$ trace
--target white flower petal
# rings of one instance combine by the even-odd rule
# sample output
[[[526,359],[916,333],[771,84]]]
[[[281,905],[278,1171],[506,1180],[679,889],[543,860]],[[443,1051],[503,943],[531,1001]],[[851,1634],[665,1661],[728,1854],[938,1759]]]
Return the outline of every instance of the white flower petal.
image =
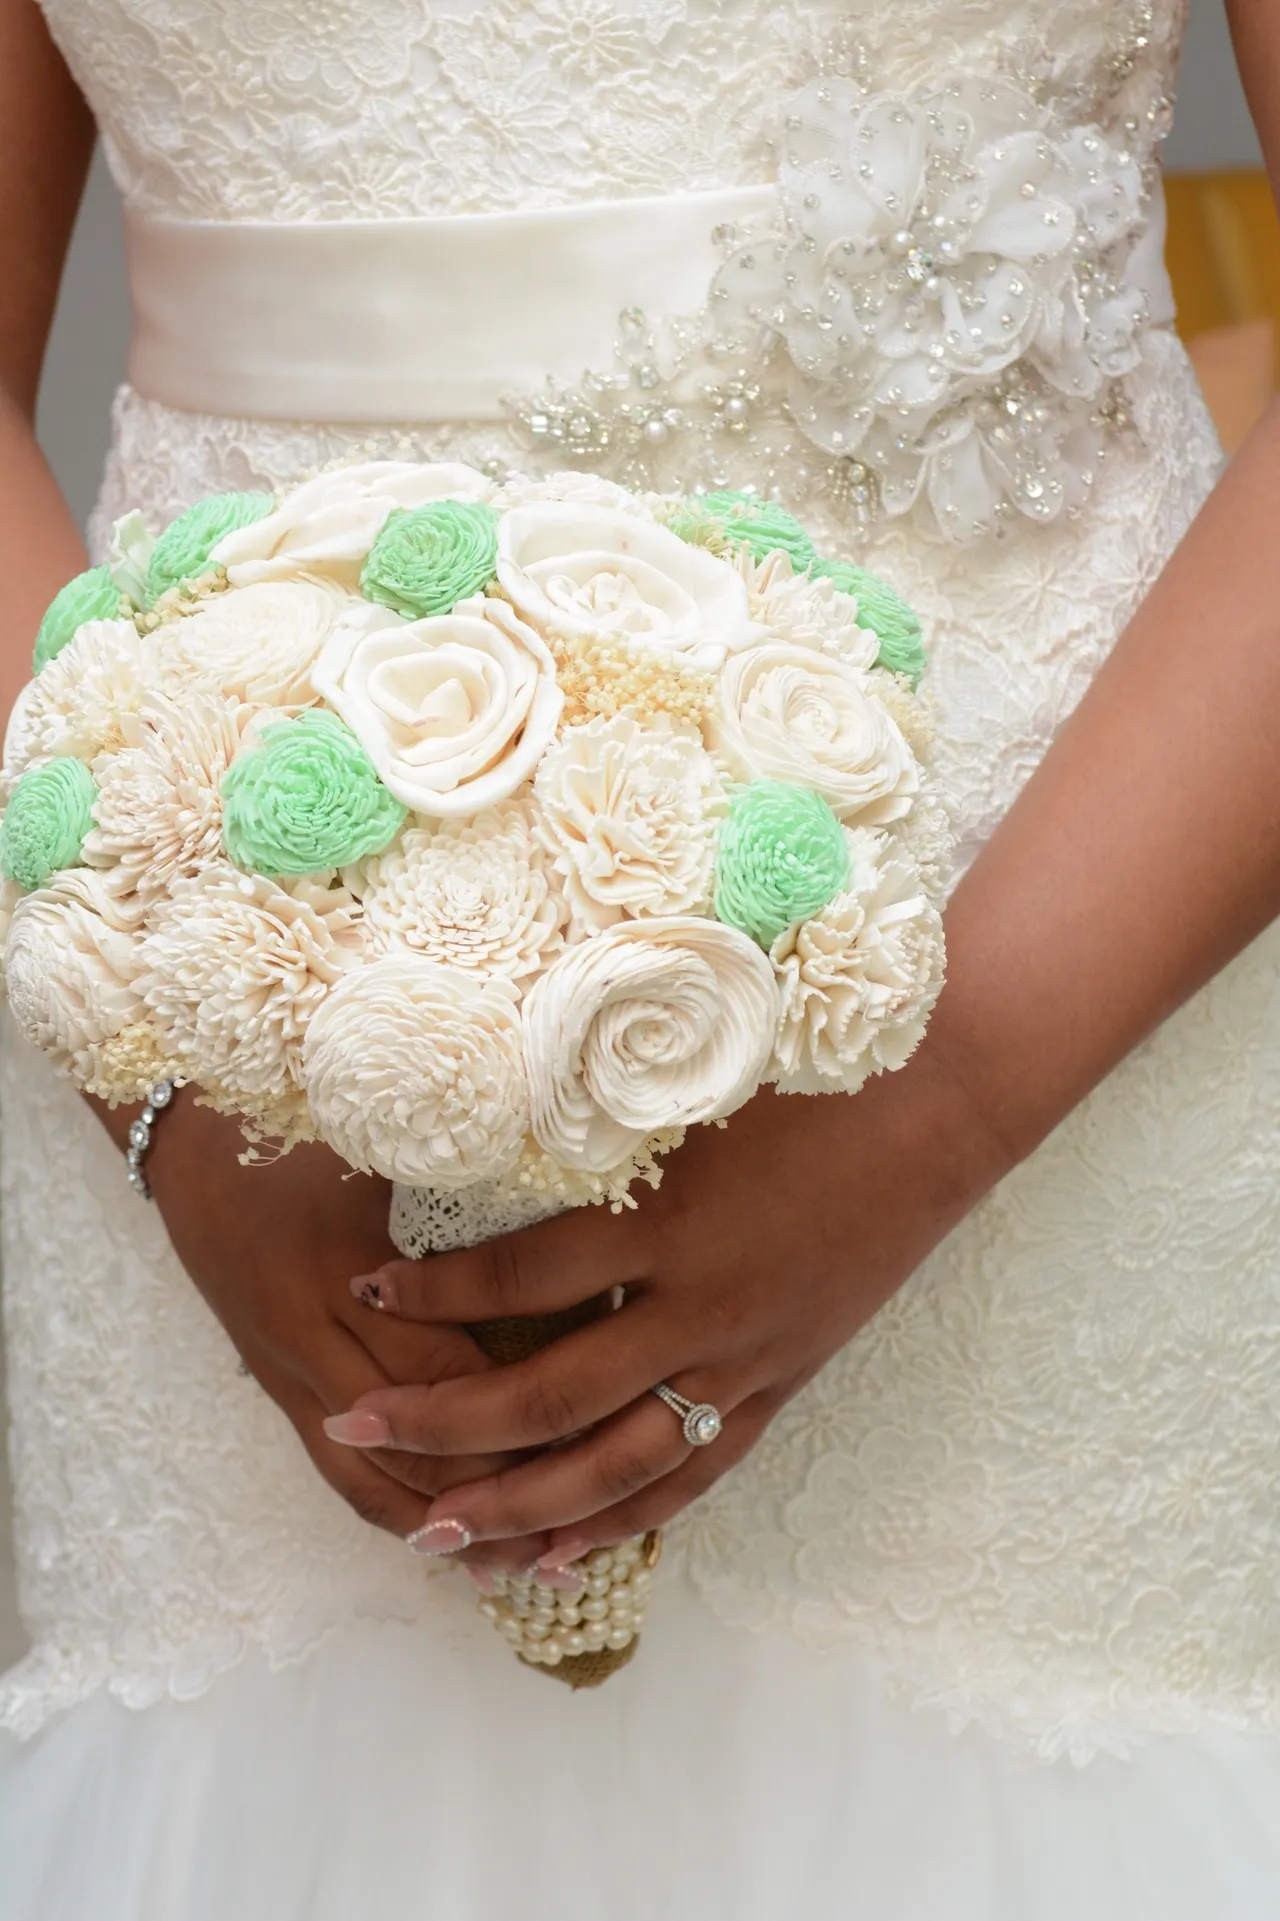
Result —
[[[782,995],[775,1061],[768,1077],[786,1093],[856,1092],[871,1074],[903,1067],[922,1037],[943,984],[945,949],[942,922],[913,861],[888,836],[857,829],[847,834],[851,867],[849,886],[817,916],[782,933],[770,951]]]
[[[732,657],[724,666],[709,738],[737,778],[793,782],[817,792],[844,821],[866,825],[887,823],[907,815],[919,786],[919,770],[905,738],[875,693],[871,677],[842,660],[783,643],[768,643]]]
[[[519,985],[536,976],[561,949],[567,910],[548,857],[534,835],[535,809],[530,801],[508,800],[470,820],[445,822],[432,829],[410,827],[387,852],[364,862],[346,878],[362,899],[369,942],[376,950],[409,949],[430,959],[482,977],[498,976]]]
[[[173,1053],[190,1062],[194,1077],[254,1099],[284,1098],[298,1085],[303,1039],[312,1017],[343,972],[361,959],[360,907],[344,887],[328,888],[312,880],[285,883],[240,873],[223,861],[173,885],[170,895],[151,910],[139,990]]]
[[[82,868],[56,875],[46,888],[24,896],[13,909],[5,951],[5,984],[10,1007],[23,1037],[50,1056],[55,1066],[82,1086],[93,1078],[96,1048],[141,1016],[142,1004],[137,984],[141,966],[141,943],[117,904],[108,878]]]
[[[549,502],[507,512],[499,523],[498,579],[504,591],[524,618],[541,631],[578,641],[617,636],[689,658],[699,666],[714,666],[753,637],[745,587],[732,566],[654,522],[632,514],[575,503]]]
[[[566,951],[536,983],[524,1002],[525,1047],[536,1139],[563,1166],[598,1172],[615,1167],[657,1130],[719,1118],[732,1113],[755,1092],[771,1050],[779,1006],[772,968],[755,944],[732,928],[693,915],[625,922]]]
[[[388,789],[407,806],[432,818],[469,817],[509,797],[529,778],[554,734],[564,701],[547,644],[502,602],[476,597],[448,615],[415,622],[376,620],[357,612],[342,622],[313,670],[313,685],[356,732]]]
[[[561,876],[578,928],[594,933],[629,916],[685,914],[705,909],[711,896],[716,836],[727,807],[722,779],[698,738],[667,723],[644,726],[626,716],[614,716],[567,729],[545,754],[535,777],[539,835]]]
[[[307,1039],[303,1074],[312,1116],[322,1137],[353,1166],[406,1184],[450,1190],[499,1176],[515,1162],[528,1127],[529,1108],[516,995],[505,981],[479,981],[474,975],[418,956],[398,953],[386,956],[346,976],[313,1019]]]

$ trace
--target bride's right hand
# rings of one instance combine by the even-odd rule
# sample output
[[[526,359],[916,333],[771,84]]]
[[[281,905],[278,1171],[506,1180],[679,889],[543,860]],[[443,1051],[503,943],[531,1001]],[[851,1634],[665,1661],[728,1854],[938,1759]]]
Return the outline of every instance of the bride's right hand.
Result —
[[[492,1366],[463,1329],[445,1323],[417,1326],[361,1308],[351,1292],[351,1277],[372,1272],[395,1253],[388,1236],[389,1185],[355,1173],[323,1145],[299,1146],[280,1158],[245,1166],[239,1124],[197,1103],[194,1089],[183,1089],[157,1126],[145,1170],[177,1255],[236,1347],[246,1368],[285,1412],[322,1477],[368,1522],[406,1539],[424,1524],[433,1493],[502,1465],[502,1456],[432,1463],[410,1456],[387,1456],[387,1472],[373,1455],[329,1441],[322,1426],[325,1416],[347,1410],[362,1393],[391,1384],[432,1383]],[[101,1112],[117,1145],[125,1144],[131,1111]],[[504,1558],[472,1554],[471,1562]]]

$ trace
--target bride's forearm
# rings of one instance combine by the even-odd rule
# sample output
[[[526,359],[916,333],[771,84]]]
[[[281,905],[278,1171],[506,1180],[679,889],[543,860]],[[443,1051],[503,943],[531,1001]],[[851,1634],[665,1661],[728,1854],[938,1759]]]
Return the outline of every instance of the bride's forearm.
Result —
[[[59,588],[86,564],[83,543],[63,497],[36,442],[31,425],[16,403],[0,390],[0,577],[5,583],[3,615],[0,625],[0,729],[5,723],[17,693],[31,676],[33,643],[43,612]]]
[[[1280,493],[1280,406],[1277,402],[1233,463],[1014,808],[958,889],[947,918],[951,979],[935,1020],[934,1046],[949,1057],[1013,1161],[1023,1156],[1146,1034],[1232,958],[1280,912],[1280,544],[1274,520]]]
[[[62,270],[92,150],[94,125],[86,105],[52,41],[36,0],[10,0],[0,7],[0,583],[0,726],[31,670],[31,647],[44,609],[59,587],[84,565],[83,549],[72,519],[36,442],[33,427],[36,397]]]

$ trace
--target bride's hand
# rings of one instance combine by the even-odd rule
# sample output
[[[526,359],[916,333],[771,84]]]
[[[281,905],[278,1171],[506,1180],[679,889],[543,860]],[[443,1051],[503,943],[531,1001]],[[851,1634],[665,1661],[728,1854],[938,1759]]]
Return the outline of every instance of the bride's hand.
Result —
[[[246,1167],[238,1160],[244,1144],[237,1123],[197,1104],[192,1090],[184,1090],[157,1129],[146,1172],[178,1257],[225,1328],[248,1370],[289,1417],[319,1472],[367,1522],[407,1538],[427,1519],[431,1496],[461,1476],[469,1478],[498,1464],[492,1457],[446,1462],[361,1454],[334,1444],[324,1433],[323,1419],[369,1390],[393,1382],[435,1382],[487,1370],[491,1365],[460,1327],[416,1326],[362,1310],[348,1287],[351,1274],[370,1271],[395,1253],[387,1233],[389,1186],[355,1174],[323,1146],[301,1146],[279,1159]],[[121,1141],[130,1116],[120,1110],[106,1119],[114,1138]],[[526,1565],[540,1544],[528,1543]]]
[[[558,1310],[619,1284],[627,1290],[621,1310],[519,1364],[422,1388],[387,1388],[365,1394],[328,1432],[367,1451],[373,1443],[442,1460],[462,1454],[560,1444],[549,1453],[453,1487],[432,1506],[431,1523],[482,1542],[552,1531],[550,1564],[663,1524],[746,1453],[775,1414],[869,1318],[1001,1170],[1000,1151],[979,1126],[964,1093],[934,1051],[925,1048],[905,1071],[870,1084],[856,1099],[758,1096],[723,1129],[698,1128],[668,1162],[660,1191],[622,1216],[588,1208],[465,1253],[388,1265],[378,1276],[380,1297],[403,1319],[467,1321]],[[725,1417],[720,1438],[695,1451],[671,1410],[647,1390],[662,1380],[692,1401],[713,1403]]]

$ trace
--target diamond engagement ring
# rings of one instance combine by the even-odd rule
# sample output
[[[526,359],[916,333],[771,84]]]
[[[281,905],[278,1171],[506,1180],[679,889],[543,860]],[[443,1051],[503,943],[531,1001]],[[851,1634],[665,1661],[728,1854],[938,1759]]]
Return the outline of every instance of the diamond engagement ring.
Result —
[[[685,1438],[692,1447],[709,1446],[721,1434],[723,1423],[719,1411],[710,1403],[695,1404],[665,1383],[658,1383],[650,1391],[666,1404],[681,1420]]]

